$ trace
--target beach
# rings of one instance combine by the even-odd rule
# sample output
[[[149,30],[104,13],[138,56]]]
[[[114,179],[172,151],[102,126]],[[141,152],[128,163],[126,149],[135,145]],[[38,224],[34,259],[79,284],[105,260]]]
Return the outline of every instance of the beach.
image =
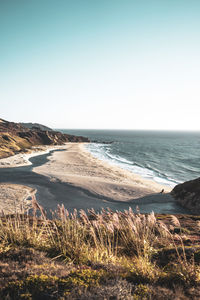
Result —
[[[128,201],[149,195],[149,194],[160,193],[163,188],[166,192],[170,192],[171,188],[161,185],[150,180],[143,179],[143,178],[130,172],[109,164],[94,157],[87,151],[82,143],[73,143],[66,145],[66,151],[52,153],[47,163],[39,167],[33,169],[34,172],[49,177],[52,182],[58,180],[62,182],[66,182],[76,187],[82,188],[96,195],[107,198],[111,198],[118,201]]]
[[[10,165],[5,168],[0,168],[0,183],[7,184],[23,185],[37,190],[36,196],[38,201],[47,211],[56,209],[57,205],[64,204],[71,212],[74,209],[92,209],[99,210],[103,207],[109,207],[114,210],[119,210],[128,209],[130,205],[134,210],[138,205],[141,212],[149,212],[151,211],[167,213],[186,213],[187,211],[178,206],[175,201],[169,193],[171,188],[143,178],[130,172],[93,157],[85,148],[83,143],[68,143],[63,146],[57,146],[48,153],[41,155],[34,153],[31,159],[29,157],[29,165],[25,162],[23,167],[13,167],[19,164],[12,165],[13,157],[7,158],[7,164],[10,158]],[[0,210],[4,208],[2,203]],[[160,192],[164,189],[164,193]]]
[[[31,195],[34,191],[34,189],[30,187],[24,185],[16,184],[0,184],[0,211],[4,213],[4,214],[21,213],[27,212],[32,207],[30,194]]]
[[[0,168],[10,168],[21,167],[31,165],[31,162],[28,160],[31,158],[40,155],[46,154],[53,150],[60,149],[62,149],[62,146],[46,146],[42,145],[42,146],[33,147],[30,149],[28,149],[26,153],[21,153],[5,158],[0,159]]]

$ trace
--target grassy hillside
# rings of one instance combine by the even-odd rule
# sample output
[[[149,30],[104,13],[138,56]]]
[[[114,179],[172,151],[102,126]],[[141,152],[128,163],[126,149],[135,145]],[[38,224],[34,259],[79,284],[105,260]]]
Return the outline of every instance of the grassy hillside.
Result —
[[[25,139],[19,137],[14,134],[4,133],[2,134],[0,134],[0,158],[2,158],[10,156],[15,154],[16,152],[25,150],[26,149],[31,147],[32,145],[30,142]]]
[[[33,217],[22,214],[6,216],[2,216],[0,220],[0,299],[200,299],[200,257],[199,232],[200,216],[176,216],[133,213],[132,210],[115,213],[109,210],[103,210],[99,215],[92,210],[87,214],[82,210],[78,218],[76,210],[72,215],[61,205],[52,216],[52,220],[47,219],[44,211],[33,198]],[[40,212],[41,217],[36,217],[36,211]]]
[[[66,134],[62,134],[61,132],[54,131],[43,125],[37,124],[31,124],[37,126],[29,128],[22,126],[23,123],[17,123],[11,122],[1,119],[0,120],[0,159],[11,156],[18,152],[20,152],[37,145],[62,145],[67,142],[89,142],[89,139],[84,137],[70,135]]]

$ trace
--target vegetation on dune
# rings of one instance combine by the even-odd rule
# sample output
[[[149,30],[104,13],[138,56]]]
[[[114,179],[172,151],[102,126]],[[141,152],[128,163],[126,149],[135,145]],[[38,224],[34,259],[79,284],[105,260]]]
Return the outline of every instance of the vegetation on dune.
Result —
[[[87,215],[82,209],[78,214],[76,210],[71,214],[63,206],[58,206],[57,211],[52,214],[52,220],[47,219],[44,211],[33,197],[33,208],[34,213],[32,217],[22,214],[18,214],[7,216],[2,216],[0,220],[0,299],[200,299],[200,256],[199,235],[191,233],[194,228],[184,228],[180,218],[173,216],[156,216],[152,213],[146,215],[134,212],[130,209],[123,212],[113,212],[109,209],[97,213],[91,209]],[[196,216],[193,220],[198,228],[200,217]],[[36,218],[36,210],[40,210],[41,216]]]

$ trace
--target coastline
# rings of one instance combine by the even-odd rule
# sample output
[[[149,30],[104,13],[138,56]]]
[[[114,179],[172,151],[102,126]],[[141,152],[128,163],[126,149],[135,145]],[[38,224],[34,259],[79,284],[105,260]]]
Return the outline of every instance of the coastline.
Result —
[[[159,194],[163,188],[167,194],[171,191],[170,187],[159,184],[150,180],[144,179],[138,175],[132,173],[117,166],[114,166],[105,161],[100,160],[92,155],[84,146],[84,143],[69,143],[62,147],[67,151],[57,152],[53,152],[49,158],[49,161],[45,164],[39,167],[33,168],[33,172],[49,177],[51,181],[58,181],[65,182],[75,187],[78,187],[88,191],[93,194],[99,196],[112,199],[116,201],[128,201],[146,196],[152,194]]]
[[[47,211],[49,218],[51,215],[50,211],[57,209],[57,205],[63,204],[71,213],[75,209],[79,210],[82,209],[87,210],[92,208],[100,212],[102,208],[109,208],[114,211],[122,211],[131,207],[134,211],[138,206],[141,213],[149,213],[153,211],[156,213],[179,214],[189,214],[188,210],[181,208],[170,194],[168,189],[164,193],[160,193],[162,186],[149,180],[144,180],[140,177],[118,167],[115,167],[92,156],[84,147],[84,143],[67,143],[49,154],[42,155],[39,153],[31,158],[32,166],[0,168],[0,183],[26,186],[37,191],[36,196],[38,203]]]
[[[165,171],[161,171],[161,172],[157,169],[155,170],[151,167],[147,157],[147,162],[144,157],[142,164],[141,161],[137,161],[138,153],[136,153],[136,157],[134,159],[134,151],[131,155],[133,155],[131,159],[130,155],[130,148],[128,152],[123,154],[117,153],[119,149],[115,152],[116,151],[115,146],[108,147],[110,143],[106,144],[99,142],[101,143],[97,143],[97,147],[95,144],[89,144],[85,147],[88,152],[93,156],[102,161],[104,161],[113,166],[117,166],[122,169],[128,171],[132,174],[138,175],[142,180],[149,180],[170,188],[173,189],[175,185],[179,184],[180,182],[174,179],[169,176],[166,176]],[[136,159],[135,163],[132,162]],[[115,142],[111,143],[115,145]]]
[[[112,169],[120,170],[126,176],[132,180],[132,179],[136,182],[145,186],[149,186],[151,189],[155,189],[155,192],[159,191],[159,192],[163,189],[166,193],[171,192],[171,190],[174,188],[168,184],[161,183],[149,178],[146,178],[141,175],[134,172],[128,170],[124,168],[119,165],[110,162],[110,161],[98,158],[99,157],[94,156],[92,152],[91,152],[86,148],[84,143],[80,145],[82,151],[86,152],[89,155],[93,158],[97,159],[99,163],[100,162],[103,162],[104,165],[106,165]]]
[[[32,165],[32,164],[29,159],[36,156],[47,154],[54,150],[63,148],[63,146],[40,146],[36,147],[33,147],[30,149],[27,150],[30,152],[26,153],[21,153],[10,156],[9,157],[0,159],[0,169],[3,168],[14,168],[28,166]]]

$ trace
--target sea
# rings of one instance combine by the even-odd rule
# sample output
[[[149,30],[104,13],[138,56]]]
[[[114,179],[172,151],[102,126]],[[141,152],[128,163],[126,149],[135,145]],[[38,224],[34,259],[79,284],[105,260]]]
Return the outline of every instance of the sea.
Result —
[[[86,149],[94,156],[101,160],[106,161],[112,164],[139,175],[146,179],[149,179],[161,184],[172,187],[180,183],[200,177],[200,132],[153,131],[135,130],[95,130],[59,129],[61,132],[76,135],[88,137],[93,143],[86,144]]]

